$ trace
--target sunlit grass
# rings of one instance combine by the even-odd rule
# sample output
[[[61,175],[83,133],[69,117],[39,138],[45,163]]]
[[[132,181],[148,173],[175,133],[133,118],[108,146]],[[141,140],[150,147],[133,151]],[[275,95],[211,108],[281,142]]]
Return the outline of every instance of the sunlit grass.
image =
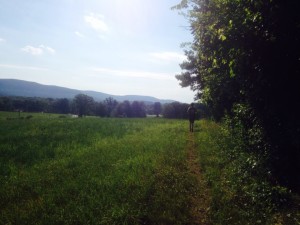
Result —
[[[238,151],[235,147],[238,142],[223,126],[207,120],[196,121],[194,137],[198,153],[202,176],[209,190],[197,186],[197,181],[190,173],[187,161],[187,148],[190,137],[188,133],[188,122],[184,120],[169,120],[158,118],[132,119],[118,118],[79,118],[50,114],[33,114],[27,119],[9,119],[19,115],[0,112],[0,224],[192,224],[191,205],[191,196],[197,196],[196,192],[203,191],[203,194],[209,194],[210,204],[206,209],[213,224],[296,224],[300,217],[298,208],[282,208],[280,201],[288,201],[287,190],[279,186],[273,186],[263,177],[257,175],[262,173],[258,167],[252,168],[258,161],[250,154]]]
[[[148,223],[155,224],[159,223],[180,224],[188,223],[189,215],[188,192],[191,191],[189,177],[186,171],[185,161],[186,129],[186,121],[158,119],[154,118],[148,119],[62,118],[57,115],[35,114],[29,119],[3,119],[14,116],[1,112],[0,145],[1,165],[0,172],[1,220],[3,224],[135,224]]]

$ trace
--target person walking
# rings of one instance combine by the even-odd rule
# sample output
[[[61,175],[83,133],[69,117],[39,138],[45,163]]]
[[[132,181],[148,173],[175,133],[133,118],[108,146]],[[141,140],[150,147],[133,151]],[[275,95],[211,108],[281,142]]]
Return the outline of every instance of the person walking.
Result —
[[[197,111],[195,107],[194,108],[194,103],[191,103],[191,104],[188,109],[187,111],[188,113],[189,118],[189,122],[190,126],[189,125],[190,131],[191,132],[193,132],[194,128],[194,122],[196,117],[196,113]]]

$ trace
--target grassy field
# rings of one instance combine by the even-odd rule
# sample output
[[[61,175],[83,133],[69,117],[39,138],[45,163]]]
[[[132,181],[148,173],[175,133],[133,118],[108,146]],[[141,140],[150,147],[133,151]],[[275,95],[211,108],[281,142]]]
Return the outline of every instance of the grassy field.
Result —
[[[270,185],[264,177],[258,160],[251,154],[236,150],[236,144],[239,140],[229,134],[225,127],[208,120],[196,121],[195,133],[188,133],[188,122],[184,120],[172,120],[160,118],[129,119],[123,118],[99,118],[95,117],[75,118],[66,115],[13,113],[0,112],[0,224],[155,224],[232,224],[256,224],[285,225],[300,224],[299,196],[292,194],[283,187]]]
[[[2,112],[0,118],[0,154],[1,158],[0,175],[0,194],[1,224],[125,224],[189,224],[189,193],[194,190],[193,180],[187,172],[185,147],[186,143],[187,121],[158,119],[154,118],[142,119],[71,118],[59,115],[43,114],[22,114],[20,120],[18,113],[6,113]]]

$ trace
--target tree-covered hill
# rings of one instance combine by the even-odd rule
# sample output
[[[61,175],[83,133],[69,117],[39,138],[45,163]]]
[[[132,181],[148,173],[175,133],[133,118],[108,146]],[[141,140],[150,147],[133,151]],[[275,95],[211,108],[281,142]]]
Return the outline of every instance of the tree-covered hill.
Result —
[[[108,94],[100,92],[93,91],[79,90],[62,87],[57,86],[53,85],[45,85],[34,82],[24,81],[25,80],[7,79],[0,79],[0,96],[15,96],[30,97],[53,98],[65,98],[70,99],[74,98],[78,94],[85,94],[92,97],[97,101],[102,101],[107,98],[111,97],[119,101],[126,101],[124,100],[133,101],[154,102],[169,103],[174,101],[172,100],[165,100],[159,99],[149,96],[131,95],[127,95],[121,96]]]

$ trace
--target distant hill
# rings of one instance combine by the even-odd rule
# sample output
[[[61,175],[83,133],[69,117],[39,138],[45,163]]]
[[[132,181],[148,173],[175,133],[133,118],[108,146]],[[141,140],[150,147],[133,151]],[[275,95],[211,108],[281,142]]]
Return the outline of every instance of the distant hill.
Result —
[[[116,100],[121,102],[126,100],[131,101],[157,102],[161,102],[162,104],[166,103],[175,102],[172,100],[164,100],[155,98],[150,96],[130,95],[118,96],[120,95],[112,95],[100,92],[79,90],[62,87],[57,86],[53,85],[45,85],[34,82],[27,81],[14,79],[0,79],[0,96],[16,96],[31,97],[54,98],[65,98],[72,99],[76,95],[81,93],[93,97],[97,101],[102,101],[110,96]]]

